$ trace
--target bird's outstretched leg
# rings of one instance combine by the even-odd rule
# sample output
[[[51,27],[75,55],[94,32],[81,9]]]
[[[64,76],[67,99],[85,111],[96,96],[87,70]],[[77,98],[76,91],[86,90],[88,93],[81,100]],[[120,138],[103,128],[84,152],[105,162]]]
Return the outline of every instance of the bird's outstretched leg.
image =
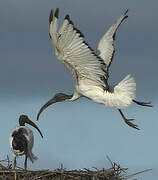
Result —
[[[142,102],[134,100],[132,101],[137,104],[142,106],[153,107],[151,103],[149,102]]]
[[[123,119],[127,125],[134,128],[138,130],[140,130],[138,127],[138,125],[136,125],[130,121],[133,121],[135,119],[127,119],[122,112],[121,109],[118,109],[118,110],[120,113]]]
[[[25,160],[24,165],[24,169],[27,170],[27,160],[28,156],[26,154],[25,156]]]
[[[14,160],[13,169],[15,169],[16,165],[16,157],[15,155]]]

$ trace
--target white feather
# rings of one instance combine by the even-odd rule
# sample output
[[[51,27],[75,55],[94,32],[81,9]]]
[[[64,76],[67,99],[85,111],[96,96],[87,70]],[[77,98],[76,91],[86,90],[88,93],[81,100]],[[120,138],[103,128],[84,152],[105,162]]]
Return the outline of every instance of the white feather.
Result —
[[[134,101],[132,101],[135,97],[136,84],[134,80],[134,78],[129,75],[127,75],[120,83],[115,86],[111,86],[112,91],[105,91],[101,88],[100,87],[91,85],[91,81],[83,80],[80,81],[78,86],[77,87],[77,91],[84,96],[88,97],[89,98],[98,103],[104,104],[106,107],[119,108],[117,109],[129,107],[128,106]]]
[[[96,86],[106,87],[105,83],[101,78],[101,77],[105,77],[106,79],[106,74],[104,70],[106,66],[104,62],[100,57],[95,54],[93,50],[89,47],[87,43],[85,42],[84,37],[80,31],[76,29],[69,17],[70,16],[66,16],[61,26],[58,31],[55,25],[58,23],[55,20],[54,15],[53,17],[50,21],[50,36],[52,40],[52,42],[55,48],[55,53],[58,59],[68,68],[75,80],[77,79],[76,76],[81,78],[83,77],[91,80],[91,84],[98,85]]]
[[[136,84],[134,78],[130,76],[132,75],[127,75],[119,84],[113,87],[113,92],[104,91],[104,96],[105,100],[104,105],[107,107],[117,108],[120,109],[128,107],[129,105],[133,103],[133,101],[131,100],[135,99]]]
[[[104,61],[107,66],[108,69],[110,65],[113,58],[114,53],[115,51],[114,44],[115,34],[118,28],[125,18],[127,18],[127,14],[128,10],[116,21],[117,22],[113,24],[109,29],[103,36],[100,41],[98,45],[98,49],[100,53],[99,55]]]
[[[15,156],[21,156],[25,154],[25,152],[21,152],[17,150],[13,149],[12,144],[13,139],[12,134],[16,131],[17,131],[21,128],[25,129],[26,131],[26,133],[24,133],[25,138],[26,136],[28,147],[28,158],[31,160],[32,164],[35,160],[39,159],[32,153],[32,149],[34,145],[34,136],[32,130],[25,126],[17,126],[17,127],[13,129],[11,133],[9,138],[10,146]]]

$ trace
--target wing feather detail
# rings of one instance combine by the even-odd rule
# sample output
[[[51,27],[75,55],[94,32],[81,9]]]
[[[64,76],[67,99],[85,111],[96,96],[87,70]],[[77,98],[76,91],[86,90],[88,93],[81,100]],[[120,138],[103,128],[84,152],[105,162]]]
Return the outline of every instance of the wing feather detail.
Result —
[[[98,45],[98,49],[100,53],[99,56],[103,59],[107,66],[107,70],[106,68],[107,72],[109,67],[110,67],[115,51],[114,45],[115,35],[118,28],[125,18],[126,19],[128,17],[127,12],[128,14],[128,10],[126,10],[126,12],[117,20],[115,24],[113,24],[101,39]]]
[[[102,59],[102,58],[96,55],[95,53],[84,40],[84,36],[74,25],[70,19],[69,15],[67,15],[58,31],[57,26],[58,28],[57,22],[58,18],[54,15],[52,15],[52,11],[51,10],[50,20],[49,18],[50,26],[50,36],[52,40],[53,44],[55,48],[55,53],[57,57],[69,70],[72,74],[76,81],[76,77],[82,78],[86,78],[92,81],[92,84],[106,88],[106,84],[107,74],[105,70],[106,69],[106,65]]]
[[[57,42],[57,35],[58,23],[58,19],[59,9],[57,8],[54,15],[53,10],[51,10],[49,18],[50,29],[49,33],[50,37],[55,45]]]

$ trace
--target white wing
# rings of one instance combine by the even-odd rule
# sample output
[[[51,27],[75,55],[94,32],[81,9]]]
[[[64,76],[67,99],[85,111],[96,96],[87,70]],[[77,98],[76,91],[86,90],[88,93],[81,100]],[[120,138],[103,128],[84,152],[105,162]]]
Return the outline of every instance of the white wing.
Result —
[[[112,25],[109,29],[101,39],[98,45],[98,49],[100,52],[99,56],[102,58],[107,66],[107,69],[106,69],[108,72],[108,69],[111,64],[114,54],[115,51],[114,44],[113,44],[115,39],[115,35],[117,30],[119,26],[122,22],[122,21],[128,17],[127,15],[128,9],[116,22],[116,23]]]
[[[52,10],[51,12],[49,20],[50,24],[50,36],[54,45],[57,58],[67,67],[72,74],[75,80],[77,81],[78,79],[85,78],[89,79],[92,83],[93,84],[106,88],[106,86],[107,72],[105,71],[106,67],[106,65],[102,59],[101,57],[97,56],[94,52],[88,45],[85,41],[84,38],[83,34],[76,28],[74,26],[68,15],[67,14],[59,30],[57,29],[58,25],[58,8],[55,13],[54,15]]]

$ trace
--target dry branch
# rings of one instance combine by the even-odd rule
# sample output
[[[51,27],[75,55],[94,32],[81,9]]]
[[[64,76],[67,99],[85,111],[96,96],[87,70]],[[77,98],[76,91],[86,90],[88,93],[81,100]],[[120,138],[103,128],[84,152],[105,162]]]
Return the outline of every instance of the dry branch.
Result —
[[[130,175],[126,175],[127,168],[121,168],[119,164],[114,163],[108,158],[111,164],[111,168],[107,169],[98,170],[97,168],[94,168],[94,170],[87,169],[85,168],[82,170],[69,170],[63,169],[63,167],[62,165],[60,169],[52,170],[36,170],[32,171],[28,170],[27,171],[19,167],[18,166],[16,170],[11,169],[12,167],[12,163],[9,159],[8,156],[5,160],[1,160],[0,163],[0,180],[125,180],[131,178],[135,175],[142,172],[149,171],[147,170]],[[8,164],[6,166],[2,165],[2,163]]]

